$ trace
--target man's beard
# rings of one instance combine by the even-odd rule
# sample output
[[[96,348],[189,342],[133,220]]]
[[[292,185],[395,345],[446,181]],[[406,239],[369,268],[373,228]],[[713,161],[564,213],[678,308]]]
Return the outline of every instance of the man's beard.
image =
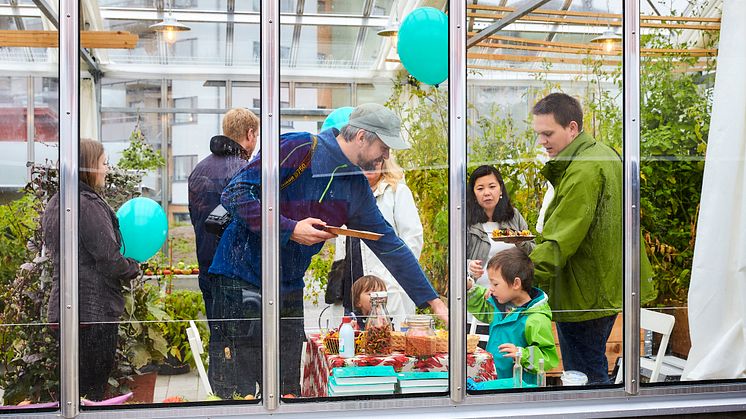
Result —
[[[382,158],[380,158],[370,161],[362,161],[359,165],[360,168],[364,171],[372,171],[376,170],[377,163],[383,160]]]

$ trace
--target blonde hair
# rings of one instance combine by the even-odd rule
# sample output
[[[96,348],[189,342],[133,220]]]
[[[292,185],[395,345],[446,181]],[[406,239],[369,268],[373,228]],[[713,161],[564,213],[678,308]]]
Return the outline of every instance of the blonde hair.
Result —
[[[251,130],[256,133],[258,131],[259,121],[258,117],[252,112],[250,110],[243,108],[233,108],[226,113],[223,120],[222,127],[224,135],[230,138],[234,141],[240,144],[246,139],[247,132]]]
[[[395,192],[398,184],[404,177],[404,173],[402,168],[398,164],[392,154],[388,159],[384,159],[382,163],[381,170],[381,176],[378,181],[376,185],[381,182],[384,182],[390,185]]]
[[[351,290],[352,304],[354,308],[360,308],[358,305],[360,295],[367,292],[371,292],[386,291],[387,289],[386,283],[380,278],[374,275],[366,275],[357,279],[353,284]]]
[[[101,142],[90,139],[81,139],[79,146],[79,179],[93,189],[99,188],[96,184],[99,160],[104,153],[104,148]]]

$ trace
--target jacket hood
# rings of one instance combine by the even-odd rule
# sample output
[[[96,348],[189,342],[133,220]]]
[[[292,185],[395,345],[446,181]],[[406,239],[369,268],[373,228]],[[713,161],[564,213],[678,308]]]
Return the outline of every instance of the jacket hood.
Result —
[[[211,138],[210,145],[210,149],[213,154],[219,156],[237,156],[246,157],[246,151],[237,143],[227,136],[221,135],[216,135]]]
[[[548,297],[544,291],[536,287],[533,287],[530,293],[533,299],[529,302],[527,307],[518,307],[505,314],[504,318],[499,323],[506,323],[518,320],[518,316],[527,316],[533,314],[543,314],[551,320],[552,316],[550,307],[548,303]],[[505,305],[496,304],[496,299],[492,298],[490,301],[498,310],[505,311]]]

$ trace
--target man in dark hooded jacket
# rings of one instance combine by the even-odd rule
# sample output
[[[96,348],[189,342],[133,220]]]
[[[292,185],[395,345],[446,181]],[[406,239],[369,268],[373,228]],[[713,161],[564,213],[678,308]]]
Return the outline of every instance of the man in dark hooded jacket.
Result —
[[[189,202],[190,218],[195,231],[197,256],[199,267],[199,286],[203,295],[208,320],[212,318],[212,298],[208,273],[219,242],[219,237],[204,230],[205,220],[214,208],[220,204],[221,193],[233,177],[248,161],[257,143],[259,120],[255,114],[245,108],[233,108],[225,114],[222,125],[224,135],[215,135],[210,142],[211,154],[197,164],[188,179]]]

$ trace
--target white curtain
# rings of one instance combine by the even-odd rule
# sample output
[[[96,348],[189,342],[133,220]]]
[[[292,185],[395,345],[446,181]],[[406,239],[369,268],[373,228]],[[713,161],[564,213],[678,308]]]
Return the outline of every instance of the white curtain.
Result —
[[[746,77],[743,72],[746,67],[746,3],[742,0],[724,0],[713,107],[704,175],[691,281],[688,298],[688,309],[692,346],[682,378],[686,380],[724,379],[746,377]]]
[[[98,133],[98,112],[95,87],[93,79],[80,79],[80,138],[100,140]]]

